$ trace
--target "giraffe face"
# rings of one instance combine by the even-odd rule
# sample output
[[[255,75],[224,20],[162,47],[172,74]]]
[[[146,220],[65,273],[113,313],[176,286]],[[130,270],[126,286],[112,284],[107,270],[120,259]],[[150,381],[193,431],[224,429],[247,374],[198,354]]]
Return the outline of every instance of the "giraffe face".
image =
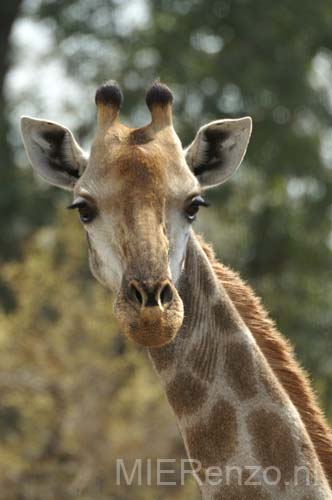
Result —
[[[152,117],[151,125],[137,129],[130,129],[119,122],[118,113],[121,102],[121,92],[113,82],[99,88],[96,95],[98,111],[98,127],[89,158],[80,148],[69,130],[58,124],[22,117],[22,135],[29,158],[36,171],[49,182],[73,191],[74,197],[71,207],[78,210],[88,241],[90,267],[94,275],[115,293],[114,311],[122,329],[131,338],[140,344],[151,347],[159,347],[171,341],[179,330],[183,320],[183,303],[176,289],[184,262],[186,247],[192,223],[200,205],[204,205],[202,189],[222,182],[237,168],[243,157],[250,136],[251,122],[249,118],[214,122],[200,129],[193,143],[184,151],[172,125],[171,105],[172,96],[168,88],[156,83],[147,94],[147,101]]]
[[[115,314],[124,332],[139,343],[151,346],[163,345],[172,339],[181,326],[183,318],[183,306],[176,287],[181,272],[186,244],[191,229],[190,210],[193,203],[201,194],[201,187],[186,163],[181,145],[172,128],[168,127],[160,131],[151,139],[142,136],[149,131],[140,131],[139,142],[136,137],[137,131],[132,131],[120,125],[115,125],[97,137],[93,145],[87,167],[74,188],[74,204],[83,203],[83,225],[88,237],[90,266],[94,275],[116,293]],[[84,217],[88,216],[88,221],[84,223]]]

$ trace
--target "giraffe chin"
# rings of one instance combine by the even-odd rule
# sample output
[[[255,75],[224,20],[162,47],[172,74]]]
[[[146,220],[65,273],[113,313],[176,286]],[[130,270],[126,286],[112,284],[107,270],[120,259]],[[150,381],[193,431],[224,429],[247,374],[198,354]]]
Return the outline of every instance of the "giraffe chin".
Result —
[[[138,344],[147,347],[161,347],[167,344],[173,340],[182,326],[183,320],[183,305],[180,298],[169,307],[163,310],[158,307],[149,307],[138,310],[133,310],[127,306],[123,307],[118,304],[115,304],[114,312],[117,320],[124,334],[134,341]]]

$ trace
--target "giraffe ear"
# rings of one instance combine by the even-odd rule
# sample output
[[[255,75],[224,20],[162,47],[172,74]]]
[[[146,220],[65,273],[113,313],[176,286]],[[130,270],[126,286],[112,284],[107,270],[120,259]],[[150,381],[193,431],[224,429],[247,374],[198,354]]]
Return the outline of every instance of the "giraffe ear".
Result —
[[[239,167],[245,154],[250,137],[252,128],[252,121],[250,117],[245,117],[240,119],[232,119],[218,120],[210,123],[200,128],[193,142],[186,148],[185,153],[186,160],[190,168],[196,176],[203,188],[208,188],[219,185],[227,180]]]
[[[52,184],[61,187],[65,189],[72,190],[74,186],[86,167],[88,159],[86,153],[80,148],[70,130],[55,122],[40,120],[24,116],[21,119],[21,130],[23,141],[27,155],[33,168],[43,179]]]

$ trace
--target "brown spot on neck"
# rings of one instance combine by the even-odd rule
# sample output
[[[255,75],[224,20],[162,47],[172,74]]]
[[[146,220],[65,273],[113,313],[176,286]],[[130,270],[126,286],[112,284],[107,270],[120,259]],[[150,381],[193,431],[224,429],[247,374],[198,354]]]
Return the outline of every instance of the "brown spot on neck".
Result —
[[[258,392],[256,376],[256,369],[253,349],[251,349],[249,345],[244,343],[230,342],[227,347],[226,361],[224,367],[226,378],[228,382],[241,400],[245,400],[254,397]]]
[[[206,421],[202,420],[198,423],[186,429],[185,433],[188,447],[189,457],[200,461],[204,469],[213,466],[224,466],[233,454],[237,445],[237,425],[236,412],[233,406],[227,400],[220,400],[213,408],[210,415]]]
[[[260,408],[252,412],[247,419],[248,431],[251,436],[254,453],[257,460],[263,468],[276,467],[280,472],[280,487],[284,487],[285,485],[293,480],[295,468],[300,465],[298,456],[295,447],[294,439],[288,426],[279,415],[270,411]],[[276,479],[272,476],[272,480]]]
[[[227,296],[225,296],[224,300],[220,300],[217,304],[212,307],[212,313],[214,322],[216,327],[216,331],[221,332],[227,335],[231,335],[233,333],[238,331],[243,325],[241,322],[239,317]]]
[[[179,417],[195,412],[204,402],[207,398],[208,393],[206,385],[192,375],[187,371],[183,371],[178,373],[166,388],[166,393],[170,403],[175,413]]]

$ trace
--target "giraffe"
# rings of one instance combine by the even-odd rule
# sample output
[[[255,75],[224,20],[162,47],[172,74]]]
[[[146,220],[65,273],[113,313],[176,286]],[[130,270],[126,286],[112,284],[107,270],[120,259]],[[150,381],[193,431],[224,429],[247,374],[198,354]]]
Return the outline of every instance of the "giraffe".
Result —
[[[331,498],[332,468],[332,436],[305,374],[296,361],[289,345],[279,333],[251,289],[231,270],[217,262],[210,247],[193,231],[192,226],[200,207],[207,205],[202,192],[226,181],[240,166],[250,138],[252,126],[250,117],[214,121],[200,128],[190,146],[184,150],[172,124],[172,93],[166,85],[156,81],[146,94],[146,102],[151,114],[151,124],[134,130],[120,123],[119,112],[123,97],[117,82],[110,81],[98,88],[95,97],[97,109],[97,130],[89,156],[81,149],[70,130],[55,122],[27,117],[21,118],[21,132],[26,151],[34,170],[49,183],[74,192],[74,200],[68,208],[77,210],[87,237],[90,268],[95,277],[115,294],[114,313],[124,333],[137,343],[146,347],[175,415],[203,500],[268,499],[324,500]]]

